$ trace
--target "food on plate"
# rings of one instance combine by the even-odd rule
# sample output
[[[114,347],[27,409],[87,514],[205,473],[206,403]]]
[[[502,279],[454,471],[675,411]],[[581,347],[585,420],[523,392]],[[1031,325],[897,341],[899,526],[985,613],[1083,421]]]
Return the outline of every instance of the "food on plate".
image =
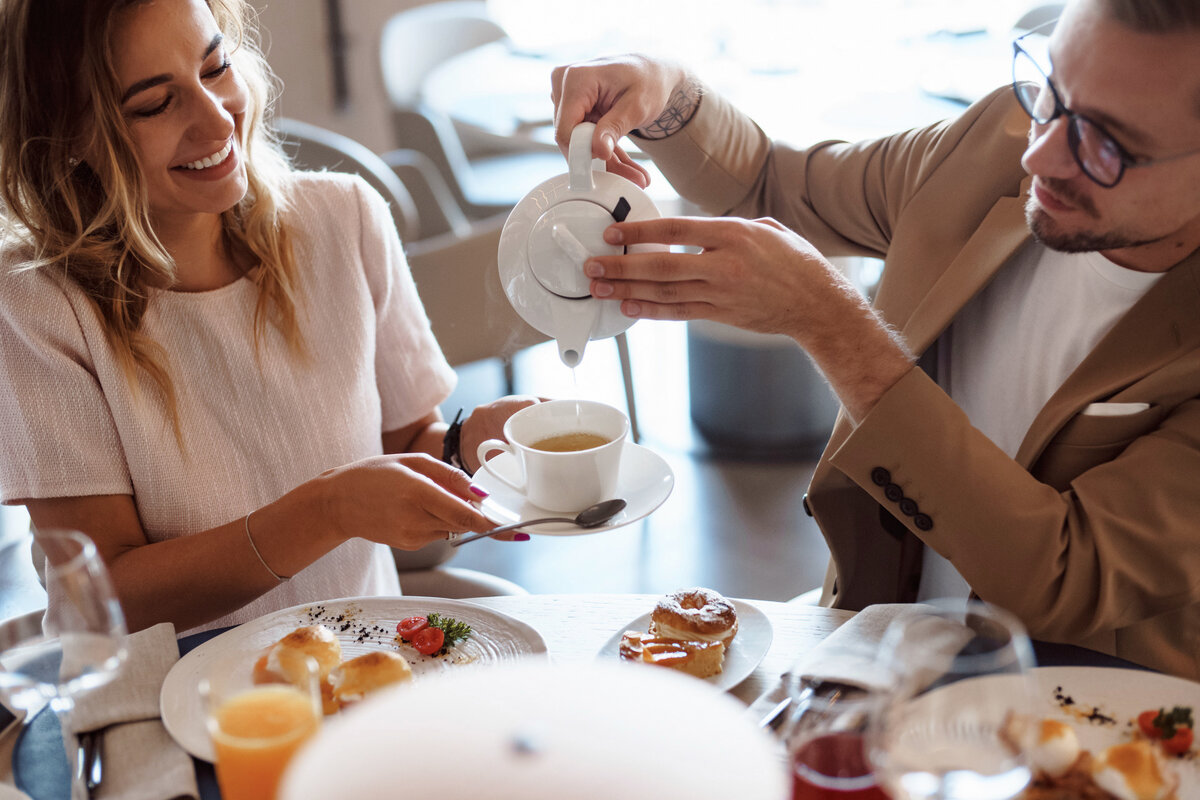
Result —
[[[722,672],[725,644],[719,641],[687,641],[658,637],[650,633],[629,630],[623,634],[619,647],[619,655],[623,660],[636,661],[672,668],[703,679]]]
[[[254,667],[254,682],[259,684],[272,683],[302,683],[306,674],[303,659],[310,656],[317,662],[320,681],[324,684],[330,672],[341,663],[342,655],[340,643],[333,631],[322,625],[300,627],[287,634],[275,643],[259,658]]]
[[[738,623],[736,610],[731,602],[717,592],[707,588],[698,587],[674,592],[660,600],[653,611],[650,626],[650,633],[663,638],[694,642],[698,641],[721,642],[727,646],[736,634]]]
[[[1075,730],[1067,722],[1050,718],[1037,719],[1021,715],[1011,715],[1006,723],[1002,736],[1014,746],[1028,753],[1034,772],[1055,780],[1066,774],[1079,760],[1082,750]]]
[[[1149,739],[1158,741],[1163,750],[1169,755],[1182,756],[1191,750],[1194,738],[1194,721],[1191,707],[1175,706],[1169,711],[1163,708],[1144,711],[1137,717],[1138,729]]]
[[[340,709],[362,699],[367,695],[384,687],[411,680],[413,672],[406,659],[398,653],[387,651],[373,651],[344,662],[330,673],[329,680],[332,692],[332,698]]]
[[[1170,770],[1160,750],[1144,738],[1111,746],[1096,757],[1092,766],[1092,773],[1095,784],[1121,800],[1167,800],[1175,797],[1175,791],[1179,783],[1179,777]]]
[[[456,619],[434,613],[423,616],[411,616],[400,621],[397,626],[397,639],[414,647],[420,653],[427,656],[444,655],[453,646],[469,637],[472,631],[470,626]]]
[[[648,631],[625,631],[619,644],[619,655],[623,660],[665,666],[705,679],[722,672],[725,653],[737,630],[737,613],[732,603],[712,589],[698,587],[678,591],[666,596],[659,601],[652,613]]]
[[[1170,768],[1159,748],[1142,738],[1113,745],[1096,755],[1081,747],[1076,732],[1067,722],[1050,718],[1040,719],[1013,714],[1005,723],[1003,737],[1029,754],[1034,773],[1031,784],[1021,796],[1022,800],[1162,800],[1174,800],[1180,779]]]

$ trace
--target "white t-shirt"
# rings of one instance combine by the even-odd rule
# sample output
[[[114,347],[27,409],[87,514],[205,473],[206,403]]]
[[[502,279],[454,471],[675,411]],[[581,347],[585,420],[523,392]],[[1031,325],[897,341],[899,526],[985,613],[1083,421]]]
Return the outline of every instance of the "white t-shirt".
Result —
[[[961,310],[942,342],[938,380],[975,426],[1011,457],[1016,454],[1033,420],[1060,386],[1106,334],[1164,273],[1145,273],[1121,267],[1097,252],[1066,254],[1033,244],[1020,250],[986,287]],[[919,599],[946,596],[967,596],[970,587],[948,561],[929,547],[925,548]]]
[[[270,324],[256,352],[252,327],[258,288],[247,278],[205,293],[152,291],[141,329],[167,352],[186,451],[179,448],[163,404],[135,397],[104,335],[99,315],[75,284],[48,270],[12,273],[16,252],[0,253],[0,382],[0,500],[132,493],[147,539],[158,542],[202,531],[244,516],[327,469],[382,453],[381,432],[406,426],[434,409],[452,390],[455,378],[432,335],[385,201],[361,179],[341,174],[295,174],[294,209],[288,218],[298,264],[299,321],[308,358],[297,357]],[[355,538],[244,607],[196,630],[239,623],[291,605],[343,596],[400,594],[390,549]],[[149,379],[142,375],[143,397],[157,398]]]

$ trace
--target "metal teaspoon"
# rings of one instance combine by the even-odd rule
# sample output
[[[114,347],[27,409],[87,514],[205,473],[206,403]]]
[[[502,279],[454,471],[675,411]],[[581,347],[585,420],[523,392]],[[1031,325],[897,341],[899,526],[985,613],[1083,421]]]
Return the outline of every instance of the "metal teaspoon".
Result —
[[[562,517],[553,517],[517,522],[500,526],[487,531],[451,541],[449,546],[456,547],[483,538],[490,537],[498,533],[534,525],[550,523],[568,523],[584,528],[597,527],[607,522],[623,510],[627,504],[625,500],[617,498],[600,502],[585,509],[572,518]]]

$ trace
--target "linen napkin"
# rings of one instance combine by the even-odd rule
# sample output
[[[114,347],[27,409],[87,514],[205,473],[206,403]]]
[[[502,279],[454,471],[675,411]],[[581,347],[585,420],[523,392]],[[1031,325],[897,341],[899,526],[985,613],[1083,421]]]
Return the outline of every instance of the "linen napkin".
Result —
[[[867,689],[882,688],[889,684],[888,674],[874,659],[885,631],[894,619],[913,610],[915,605],[897,603],[868,606],[838,628],[819,644],[806,653],[797,654],[797,668],[802,670],[804,677],[820,681],[831,681]],[[771,712],[782,711],[781,705],[789,696],[790,673],[781,677],[777,685],[760,695],[749,707],[746,713],[755,721],[766,723]]]
[[[74,776],[78,754],[78,735],[90,732],[101,732],[102,783],[92,795],[93,800],[170,800],[174,798],[200,798],[192,759],[168,734],[160,718],[159,696],[164,677],[180,656],[173,624],[164,623],[130,635],[126,638],[127,658],[116,678],[109,683],[79,696],[63,727],[66,750]],[[72,800],[87,800],[88,794],[83,780],[76,780],[72,788]]]

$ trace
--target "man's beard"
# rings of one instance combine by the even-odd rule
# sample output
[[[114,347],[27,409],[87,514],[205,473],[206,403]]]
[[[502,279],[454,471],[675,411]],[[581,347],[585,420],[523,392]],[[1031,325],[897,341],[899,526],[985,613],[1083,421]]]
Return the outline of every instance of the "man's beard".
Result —
[[[1036,240],[1049,249],[1067,253],[1106,251],[1142,246],[1160,241],[1162,237],[1146,238],[1136,237],[1119,230],[1100,232],[1084,230],[1063,231],[1055,220],[1039,206],[1031,194],[1025,208],[1027,223]],[[1060,183],[1052,179],[1043,179],[1048,189],[1073,204],[1089,216],[1098,220],[1099,214],[1091,200],[1072,191],[1069,185]]]

